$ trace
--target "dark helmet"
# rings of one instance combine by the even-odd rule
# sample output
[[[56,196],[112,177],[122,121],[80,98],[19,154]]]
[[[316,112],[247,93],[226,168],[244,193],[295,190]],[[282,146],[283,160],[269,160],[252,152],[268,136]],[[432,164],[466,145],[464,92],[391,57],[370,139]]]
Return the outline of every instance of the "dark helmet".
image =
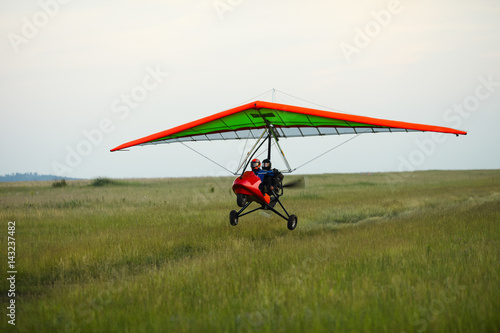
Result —
[[[267,170],[271,170],[271,161],[268,159],[266,159],[262,161],[262,169]]]
[[[255,171],[256,170],[260,169],[261,165],[261,163],[259,159],[253,159],[251,162],[251,169]]]

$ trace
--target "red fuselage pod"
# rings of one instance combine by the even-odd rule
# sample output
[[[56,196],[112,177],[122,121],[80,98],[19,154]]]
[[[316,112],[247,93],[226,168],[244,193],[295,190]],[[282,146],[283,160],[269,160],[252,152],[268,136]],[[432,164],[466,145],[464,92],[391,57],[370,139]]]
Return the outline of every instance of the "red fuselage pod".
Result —
[[[251,171],[246,171],[241,178],[237,177],[233,182],[232,189],[235,194],[240,194],[247,195],[247,201],[254,201],[260,204],[270,204],[270,198],[268,194],[263,194],[259,188],[261,182],[260,178]]]

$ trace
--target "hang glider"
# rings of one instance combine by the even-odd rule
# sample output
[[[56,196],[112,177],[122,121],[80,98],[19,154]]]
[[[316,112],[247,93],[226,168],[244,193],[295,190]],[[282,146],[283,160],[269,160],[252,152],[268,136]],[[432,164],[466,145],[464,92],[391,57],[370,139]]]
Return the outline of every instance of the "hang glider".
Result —
[[[256,139],[260,137],[263,129],[273,127],[275,137],[280,138],[303,137],[330,135],[392,132],[438,132],[459,135],[466,135],[466,132],[450,128],[367,117],[301,107],[262,101],[255,101],[157,133],[125,143],[112,149],[112,152],[135,146],[178,142],[247,139]]]

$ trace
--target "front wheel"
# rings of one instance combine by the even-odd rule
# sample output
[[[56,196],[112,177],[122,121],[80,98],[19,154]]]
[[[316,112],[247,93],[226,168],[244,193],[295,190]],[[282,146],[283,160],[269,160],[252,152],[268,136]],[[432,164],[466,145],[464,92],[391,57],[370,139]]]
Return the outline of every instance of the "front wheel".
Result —
[[[232,210],[229,215],[230,224],[233,226],[236,226],[238,223],[238,215],[236,211],[234,210]]]
[[[290,215],[289,217],[287,226],[289,230],[294,230],[296,228],[297,224],[297,216],[293,215]]]

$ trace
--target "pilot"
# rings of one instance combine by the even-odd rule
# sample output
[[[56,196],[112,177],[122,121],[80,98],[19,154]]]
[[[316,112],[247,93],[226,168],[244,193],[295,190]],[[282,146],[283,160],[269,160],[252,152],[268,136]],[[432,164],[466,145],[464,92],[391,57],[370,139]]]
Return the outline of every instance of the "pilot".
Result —
[[[259,175],[259,172],[261,172],[261,163],[259,159],[256,158],[251,161],[251,168],[255,175]]]

